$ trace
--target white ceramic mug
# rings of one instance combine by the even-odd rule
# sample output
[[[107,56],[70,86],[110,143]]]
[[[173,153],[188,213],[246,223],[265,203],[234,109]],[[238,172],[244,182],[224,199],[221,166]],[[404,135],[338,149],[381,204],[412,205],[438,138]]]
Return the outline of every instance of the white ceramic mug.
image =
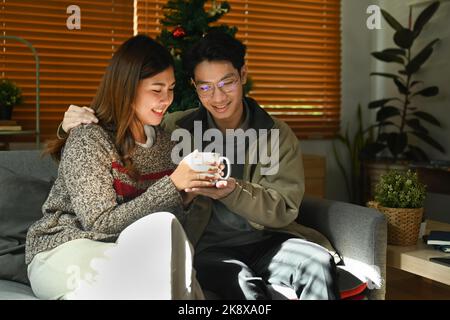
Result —
[[[192,169],[196,171],[207,172],[211,166],[211,163],[221,163],[225,164],[226,168],[226,175],[220,178],[220,180],[225,180],[229,178],[231,173],[231,167],[230,160],[226,157],[222,156],[218,153],[210,152],[199,152],[196,150],[191,153],[182,160],[186,161]]]

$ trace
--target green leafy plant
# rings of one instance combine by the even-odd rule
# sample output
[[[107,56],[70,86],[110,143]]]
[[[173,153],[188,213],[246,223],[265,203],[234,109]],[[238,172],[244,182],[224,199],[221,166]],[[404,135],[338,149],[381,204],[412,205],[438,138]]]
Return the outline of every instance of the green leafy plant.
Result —
[[[374,141],[373,128],[371,128],[364,130],[362,109],[359,103],[357,110],[357,128],[353,136],[350,136],[350,125],[347,124],[345,135],[338,134],[335,141],[333,141],[333,151],[338,167],[344,178],[346,189],[350,202],[357,204],[362,204],[363,198],[362,200],[361,175],[361,166],[360,153],[363,148]],[[350,170],[347,170],[337,150],[337,142],[341,142],[347,155],[350,160]]]
[[[0,107],[13,107],[18,104],[22,103],[22,95],[21,90],[17,87],[15,83],[9,80],[5,79],[3,79],[0,83]]]
[[[22,94],[21,90],[17,87],[15,83],[7,79],[0,80],[0,119],[7,119],[5,120],[11,119],[12,110],[14,106],[19,104],[23,102]]]
[[[377,110],[376,123],[373,127],[377,128],[378,132],[375,142],[366,146],[363,151],[363,155],[367,158],[374,158],[379,153],[387,148],[395,160],[400,159],[425,161],[429,160],[425,152],[420,148],[411,143],[409,137],[413,135],[441,152],[446,153],[441,144],[431,137],[428,130],[423,124],[425,122],[431,125],[441,127],[440,121],[430,114],[420,110],[413,102],[416,96],[431,97],[438,95],[440,89],[436,86],[424,86],[422,81],[416,79],[416,74],[432,55],[435,45],[440,41],[437,37],[429,43],[413,56],[413,50],[414,44],[421,34],[424,27],[430,20],[439,8],[441,2],[437,1],[431,4],[420,13],[412,27],[412,11],[410,11],[410,24],[407,29],[403,26],[385,10],[381,10],[384,18],[395,31],[393,39],[397,47],[386,49],[380,52],[372,52],[373,57],[384,62],[397,64],[401,67],[397,74],[389,73],[373,72],[370,76],[378,76],[390,79],[399,91],[401,97],[393,97],[380,99],[369,103],[368,108],[372,110]]]
[[[417,174],[409,170],[405,172],[392,170],[382,176],[376,187],[375,196],[375,200],[384,207],[395,208],[421,208],[423,207],[426,195],[426,186],[419,181]]]

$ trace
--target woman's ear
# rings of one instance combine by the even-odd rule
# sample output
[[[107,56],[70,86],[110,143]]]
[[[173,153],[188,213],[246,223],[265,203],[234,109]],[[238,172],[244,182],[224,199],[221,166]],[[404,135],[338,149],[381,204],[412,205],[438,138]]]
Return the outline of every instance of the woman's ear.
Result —
[[[240,73],[241,81],[242,85],[246,84],[247,80],[248,69],[246,64],[244,64],[241,68]]]

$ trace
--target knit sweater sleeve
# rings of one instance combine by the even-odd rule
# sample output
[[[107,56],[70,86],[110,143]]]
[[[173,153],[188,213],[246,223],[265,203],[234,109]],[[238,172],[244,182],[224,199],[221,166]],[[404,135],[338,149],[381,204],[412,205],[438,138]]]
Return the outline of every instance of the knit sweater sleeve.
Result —
[[[110,143],[106,135],[101,128],[95,125],[77,127],[71,131],[64,150],[60,165],[62,174],[70,197],[72,206],[84,230],[112,234],[118,234],[129,225],[140,218],[154,212],[175,210],[181,212],[182,200],[179,193],[168,176],[157,181],[142,194],[132,200],[122,204],[117,204],[111,169],[112,155],[110,149]]]

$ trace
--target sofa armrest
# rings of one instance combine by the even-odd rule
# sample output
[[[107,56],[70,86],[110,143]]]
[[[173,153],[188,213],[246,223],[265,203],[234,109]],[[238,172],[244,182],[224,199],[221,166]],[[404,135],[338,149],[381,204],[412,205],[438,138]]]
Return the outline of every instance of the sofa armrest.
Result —
[[[386,253],[387,243],[387,224],[384,215],[376,210],[352,204],[316,198],[305,196],[302,202],[299,213],[298,222],[308,227],[315,229],[325,235],[343,258],[345,265],[349,268],[352,273],[359,273],[359,275],[371,281],[370,285],[378,289],[371,292],[370,298],[383,299],[385,294]]]

